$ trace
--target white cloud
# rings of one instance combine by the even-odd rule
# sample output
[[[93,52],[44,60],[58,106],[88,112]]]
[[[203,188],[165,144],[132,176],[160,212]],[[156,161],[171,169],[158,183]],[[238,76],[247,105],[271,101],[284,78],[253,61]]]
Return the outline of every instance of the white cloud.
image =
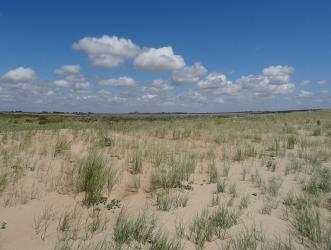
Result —
[[[114,87],[132,87],[136,86],[136,80],[133,80],[135,79],[128,77],[124,76],[116,79],[112,78],[108,79],[102,79],[98,81],[99,84],[104,85],[110,85]]]
[[[60,75],[77,74],[80,72],[80,66],[78,65],[63,65],[63,66],[59,68],[54,71],[56,73],[54,74]]]
[[[241,92],[254,94],[256,96],[268,96],[280,94],[287,94],[292,92],[295,88],[294,84],[290,83],[289,79],[280,84],[280,82],[275,83],[274,79],[271,79],[267,76],[258,76],[251,75],[249,76],[244,76],[237,80],[236,83],[240,88]]]
[[[20,67],[17,68],[12,70],[10,70],[2,76],[2,80],[8,83],[12,83],[14,84],[21,83],[30,82],[36,78],[36,74],[34,70],[30,68]]]
[[[52,90],[48,90],[46,94],[47,97],[52,97],[56,95],[54,91]]]
[[[85,37],[73,44],[73,48],[75,49],[84,51],[88,56],[93,66],[98,67],[112,68],[118,66],[122,63],[127,59],[134,58],[137,54],[139,50],[139,47],[133,43],[130,39],[120,38],[116,36],[109,36],[105,35],[99,38],[93,37]]]
[[[75,86],[76,90],[81,91],[89,90],[90,88],[90,83],[88,82],[78,82],[74,84],[76,85]]]
[[[154,48],[150,48],[143,51],[135,58],[134,63],[135,67],[140,70],[157,72],[160,71],[171,71],[179,69],[185,66],[185,62],[182,56],[174,54],[172,47],[168,46],[169,47],[164,47],[156,49]]]
[[[316,82],[319,83],[317,84],[323,85],[327,84],[327,81],[325,80],[320,80]]]
[[[275,66],[271,66],[262,70],[263,75],[267,77],[269,80],[270,84],[282,84],[289,83],[290,76],[294,73],[294,68],[286,65],[284,66],[279,65]]]
[[[129,99],[123,94],[115,94],[107,90],[105,90],[101,89],[103,90],[98,91],[98,97],[108,102],[117,103],[122,103],[127,101]]]
[[[155,98],[159,96],[158,95],[152,94],[145,94],[147,95],[143,95],[141,98],[144,100],[150,100]]]
[[[290,75],[294,73],[294,68],[290,66],[284,65],[286,66],[278,65],[276,66],[271,66],[263,69],[262,72],[264,75],[271,76],[286,75]]]
[[[60,88],[67,88],[71,86],[71,83],[68,81],[63,79],[61,80],[55,80],[54,82],[55,86],[59,87]]]
[[[225,75],[221,73],[211,73],[207,75],[206,78],[198,82],[198,87],[202,89],[215,89],[224,87],[230,84],[233,84],[229,81],[228,81]]]
[[[207,73],[207,69],[202,65],[198,62],[191,66],[186,66],[180,69],[174,71],[172,78],[173,82],[177,84],[186,83],[194,83],[199,81],[201,77],[205,75]]]
[[[311,81],[309,80],[303,80],[301,83],[301,85],[307,85],[311,83]]]
[[[299,94],[300,97],[308,97],[312,95],[313,95],[313,93],[309,91],[301,90]]]
[[[207,97],[203,95],[198,91],[194,91],[190,90],[190,91],[185,92],[179,95],[178,97],[178,101],[181,102],[181,101],[186,102],[191,102],[195,103],[196,102],[205,102],[209,99]]]
[[[262,70],[262,75],[253,75],[243,76],[233,82],[227,79],[226,75],[222,73],[210,73],[197,83],[197,89],[195,90],[206,96],[208,101],[220,103],[227,102],[227,100],[231,100],[231,102],[235,102],[243,100],[248,100],[257,101],[257,98],[264,98],[271,97],[275,95],[286,95],[294,91],[295,85],[290,80],[290,75],[294,72],[294,68],[287,66],[273,66]]]

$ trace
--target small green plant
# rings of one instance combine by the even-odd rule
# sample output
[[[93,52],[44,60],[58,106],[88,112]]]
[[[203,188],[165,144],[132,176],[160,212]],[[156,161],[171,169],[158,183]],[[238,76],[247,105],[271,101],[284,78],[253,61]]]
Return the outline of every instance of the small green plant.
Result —
[[[275,172],[276,168],[276,164],[277,166],[275,159],[271,157],[272,158],[270,158],[267,160],[265,165],[268,170],[274,172]]]
[[[109,188],[112,187],[114,180],[114,172],[109,170],[110,167],[107,168],[107,162],[102,155],[95,152],[91,152],[88,156],[81,160],[77,180],[77,187],[78,191],[82,191],[85,192],[85,197],[84,201],[88,206],[100,203],[105,201],[101,195],[101,193],[105,185],[107,184]]]
[[[272,143],[271,150],[272,151],[273,151],[274,156],[278,156],[280,153],[280,139],[278,138],[274,138]]]
[[[320,168],[315,169],[313,174],[312,174],[308,180],[304,185],[303,190],[310,194],[317,195],[318,195],[323,192],[327,192],[331,191],[331,172],[328,168],[324,167],[318,167]]]
[[[41,239],[44,240],[47,236],[47,232],[49,227],[51,223],[55,218],[55,213],[52,207],[44,207],[40,215],[34,217],[33,225],[36,235],[40,235]]]
[[[57,157],[56,156],[64,154],[64,152],[68,151],[70,148],[70,143],[62,137],[59,137],[57,140],[54,150],[54,152],[53,157]]]
[[[287,149],[294,149],[294,147],[297,141],[296,137],[293,135],[291,135],[287,137]]]
[[[150,241],[151,242],[153,238],[153,233],[156,227],[156,222],[154,217],[149,217],[144,213],[138,215],[137,217],[133,218],[128,217],[122,209],[118,217],[114,229],[114,240],[116,244],[120,247],[125,244],[130,246],[131,242],[135,241],[139,243],[144,244]]]
[[[281,188],[282,182],[283,181],[279,178],[277,178],[274,176],[272,177],[271,177],[268,183],[267,190],[266,190],[268,193],[269,194],[273,197],[277,196],[280,188]]]
[[[235,198],[237,195],[237,187],[235,183],[232,183],[229,188],[229,195],[230,193],[232,197]]]
[[[188,181],[191,175],[194,171],[196,166],[196,161],[193,155],[185,155],[178,158],[170,158],[169,163],[153,170],[150,177],[150,190],[155,191],[160,188],[166,189],[177,188],[189,188],[188,186],[184,187],[182,183],[184,181]]]
[[[210,215],[207,209],[204,209],[201,214],[197,215],[193,220],[192,224],[190,225],[189,230],[190,234],[189,235],[189,239],[193,241],[197,246],[200,249],[202,249],[206,241],[210,241],[213,235],[214,230],[213,225],[211,222]]]
[[[229,174],[230,167],[229,163],[224,163],[223,172],[223,177],[227,177]]]
[[[256,168],[255,173],[251,173],[250,178],[251,182],[254,183],[255,183],[256,187],[261,187],[265,186],[265,182],[262,178],[258,170]]]
[[[90,215],[91,220],[89,224],[87,226],[87,233],[86,231],[87,237],[85,238],[91,238],[91,235],[92,237],[94,233],[99,232],[105,229],[105,227],[108,221],[102,219],[100,210],[98,209],[93,209],[91,216]]]
[[[251,228],[246,227],[242,230],[238,236],[234,238],[229,242],[228,249],[239,250],[252,250],[259,249],[259,247],[264,241],[264,236],[261,229],[259,229],[254,225],[250,227]]]
[[[296,173],[298,171],[302,171],[303,165],[303,164],[300,160],[293,156],[291,158],[290,156],[289,163],[288,161],[285,167],[285,175],[287,175],[292,173]]]
[[[241,174],[242,178],[241,180],[244,181],[246,180],[247,170],[247,169],[248,168],[244,167],[243,166]]]
[[[293,215],[294,216],[293,221],[294,226],[301,235],[307,238],[316,243],[320,243],[322,240],[322,228],[320,220],[320,215],[318,211],[312,208],[306,207],[305,207],[301,209],[297,209]]]
[[[176,239],[169,239],[168,235],[158,230],[153,236],[149,250],[179,250],[183,249],[181,242]]]
[[[238,161],[242,161],[244,158],[244,153],[241,147],[237,147],[236,150],[235,154],[233,158],[233,160]]]
[[[142,173],[142,152],[140,150],[136,149],[132,154],[130,160],[130,169],[129,169],[131,174],[138,174]]]
[[[177,191],[166,190],[161,192],[156,195],[157,196],[156,203],[157,201],[157,206],[160,210],[167,211],[173,208],[184,207],[186,206],[188,201],[188,194],[183,192]]]
[[[208,165],[209,181],[211,183],[216,183],[219,175],[218,172],[218,171],[216,167],[215,161],[213,161]]]
[[[66,210],[60,218],[59,221],[57,229],[58,233],[58,237],[60,241],[77,240],[80,229],[82,219],[81,214],[77,207],[73,208],[75,209],[70,210]]]
[[[239,208],[241,210],[248,207],[249,203],[249,196],[243,196],[240,201]]]
[[[316,127],[313,129],[312,136],[320,136],[321,134],[321,128],[320,127]]]
[[[266,200],[265,202],[264,200],[263,206],[261,210],[261,214],[266,214],[270,215],[272,211],[272,210],[274,207],[271,200]]]
[[[219,205],[219,203],[220,199],[218,194],[217,193],[213,193],[212,195],[211,206],[213,207]]]
[[[296,198],[294,194],[292,193],[294,192],[288,192],[286,196],[285,196],[283,200],[283,204],[286,206],[293,206],[295,202],[295,198]]]
[[[217,182],[217,192],[220,193],[224,193],[226,188],[226,181],[220,178],[219,178]]]
[[[185,226],[182,221],[178,221],[180,222],[176,222],[175,228],[176,232],[176,236],[179,238],[184,238],[185,236]]]
[[[228,229],[237,224],[239,219],[239,215],[235,210],[231,210],[225,207],[220,207],[212,214],[211,218],[211,222],[213,226],[213,230],[217,237],[221,239],[224,239],[225,234]]]
[[[7,185],[8,181],[8,174],[6,173],[1,173],[0,176],[0,194],[4,191]]]

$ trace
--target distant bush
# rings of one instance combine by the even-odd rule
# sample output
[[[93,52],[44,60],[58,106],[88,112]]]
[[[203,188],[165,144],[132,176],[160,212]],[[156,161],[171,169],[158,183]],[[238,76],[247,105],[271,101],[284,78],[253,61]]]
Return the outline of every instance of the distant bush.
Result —
[[[313,131],[312,135],[315,136],[320,136],[321,134],[321,128],[319,127],[315,127],[313,130]]]

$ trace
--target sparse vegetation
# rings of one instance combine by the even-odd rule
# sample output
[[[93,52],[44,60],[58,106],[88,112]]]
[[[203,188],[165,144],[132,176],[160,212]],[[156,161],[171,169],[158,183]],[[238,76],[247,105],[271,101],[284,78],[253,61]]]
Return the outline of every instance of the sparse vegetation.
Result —
[[[107,167],[107,162],[102,155],[95,152],[91,152],[87,157],[81,160],[77,178],[77,187],[78,191],[81,191],[85,192],[85,200],[84,200],[87,205],[92,205],[104,202],[102,195],[103,189],[107,183],[109,188],[113,186],[114,180],[114,173],[108,165]]]
[[[141,244],[145,244],[152,240],[154,231],[156,227],[156,222],[153,217],[149,218],[145,213],[141,214],[134,218],[129,218],[125,213],[123,209],[118,216],[114,230],[114,240],[118,246],[122,247],[125,243],[128,247],[132,243],[130,242],[135,241]]]
[[[329,138],[331,120],[330,111],[316,111],[308,113],[248,114],[236,117],[219,118],[213,117],[191,117],[171,118],[165,117],[138,119],[97,115],[68,115],[0,114],[0,224],[5,236],[14,228],[23,227],[16,232],[30,232],[37,237],[21,237],[16,241],[9,242],[12,246],[39,244],[41,239],[52,249],[168,249],[209,249],[217,247],[223,249],[327,249],[331,236],[328,220],[330,213],[331,172],[330,167],[331,144]],[[264,230],[271,220],[275,227]],[[9,244],[6,238],[1,238],[5,248]],[[283,229],[277,232],[278,238],[274,238],[274,229]],[[259,223],[259,227],[252,225],[254,221]],[[34,215],[30,216],[31,211],[36,211]]]
[[[184,207],[186,206],[189,198],[188,197],[187,193],[178,191],[174,190],[176,191],[165,190],[156,194],[157,198],[156,197],[157,207],[161,210],[167,211],[173,208]]]

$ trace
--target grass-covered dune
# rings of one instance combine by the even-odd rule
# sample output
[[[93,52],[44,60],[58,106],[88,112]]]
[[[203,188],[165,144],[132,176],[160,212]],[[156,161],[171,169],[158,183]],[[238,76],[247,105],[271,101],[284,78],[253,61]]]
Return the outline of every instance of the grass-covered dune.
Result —
[[[225,117],[216,115],[132,117],[103,115],[10,113],[0,113],[0,249],[217,249],[328,249],[331,241],[331,111],[327,110],[301,112],[258,114],[235,114]]]

